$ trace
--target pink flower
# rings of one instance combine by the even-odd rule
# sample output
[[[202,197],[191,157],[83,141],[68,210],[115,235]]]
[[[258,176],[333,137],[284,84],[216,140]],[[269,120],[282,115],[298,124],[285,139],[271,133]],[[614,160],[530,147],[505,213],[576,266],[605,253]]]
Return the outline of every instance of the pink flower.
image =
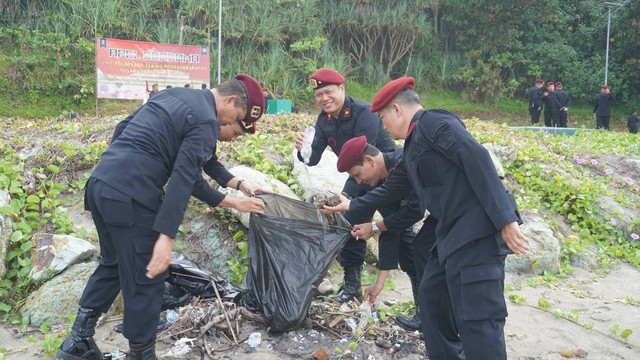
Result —
[[[613,238],[610,238],[609,241],[612,246],[614,243],[614,242]]]
[[[633,233],[632,232],[631,237],[633,240],[637,240],[640,239],[640,235],[637,234],[637,233]]]
[[[625,180],[626,183],[628,184],[632,184],[633,182],[633,180],[629,177],[628,176]]]
[[[611,184],[615,187],[618,187],[619,185],[619,183],[618,182],[614,182]]]
[[[598,160],[594,159],[592,159],[591,162],[592,165],[598,165]]]
[[[574,187],[578,187],[579,184],[577,180],[573,180],[572,185]]]
[[[610,175],[609,176],[613,173],[613,170],[609,168],[610,169],[606,169],[605,171],[606,175]]]
[[[583,159],[579,158],[579,159],[575,161],[579,164],[583,164],[585,161],[585,159]]]
[[[610,220],[610,224],[613,225],[617,225],[617,220],[616,222],[615,218],[613,218]]]

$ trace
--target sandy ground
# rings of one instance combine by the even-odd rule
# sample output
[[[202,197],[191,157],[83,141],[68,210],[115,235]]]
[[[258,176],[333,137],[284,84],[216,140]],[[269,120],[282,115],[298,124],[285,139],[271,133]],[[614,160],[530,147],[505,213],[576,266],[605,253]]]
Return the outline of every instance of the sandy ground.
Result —
[[[509,359],[524,360],[542,360],[562,359],[561,351],[580,347],[587,352],[586,359],[609,360],[640,360],[640,272],[627,264],[619,264],[604,279],[579,269],[569,278],[552,287],[542,286],[518,285],[531,276],[508,274],[505,282],[513,289],[504,296],[516,294],[525,301],[519,305],[508,301],[509,313],[505,332]],[[298,331],[276,336],[269,336],[263,326],[253,324],[242,328],[238,337],[240,342],[246,340],[251,332],[261,332],[262,342],[254,351],[245,342],[236,347],[221,343],[212,343],[212,347],[217,348],[216,359],[293,359],[310,358],[309,354],[323,347],[332,359],[340,358],[333,350],[336,346],[346,346],[325,333],[302,329]],[[15,338],[10,327],[3,323],[0,327],[0,347],[9,349],[4,359],[45,359],[41,352],[42,336],[34,333],[39,340],[35,342],[28,342],[26,336]],[[355,353],[355,358],[366,359],[373,355],[380,359],[422,359],[422,341],[416,339],[394,355],[389,355],[374,345],[367,346],[363,344]],[[124,338],[112,330],[118,322],[108,322],[98,327],[96,339],[102,351],[126,350],[127,344]],[[407,277],[401,272],[393,272],[391,277],[397,289],[383,292],[383,298],[405,301],[410,298],[410,287]],[[619,335],[624,328],[635,331],[625,343]],[[554,312],[573,313],[574,322],[555,316]],[[196,352],[180,357],[165,357],[165,359],[200,359]],[[171,343],[159,343],[158,355],[164,354],[171,347]],[[550,309],[545,311],[537,307],[541,297],[550,304]],[[610,329],[617,325],[619,329],[616,336],[611,335]]]

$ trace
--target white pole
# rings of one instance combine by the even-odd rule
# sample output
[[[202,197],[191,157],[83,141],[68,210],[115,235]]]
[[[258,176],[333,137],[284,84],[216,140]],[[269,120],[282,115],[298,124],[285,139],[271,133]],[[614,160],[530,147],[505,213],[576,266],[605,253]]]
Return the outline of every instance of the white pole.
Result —
[[[604,84],[607,85],[608,83],[608,63],[609,53],[610,33],[611,12],[611,8],[609,5],[608,10],[608,20],[607,29],[606,48],[605,69],[605,75]]]
[[[221,84],[221,50],[222,34],[221,30],[222,26],[222,0],[219,0],[219,10],[218,17],[219,15],[218,32],[218,63],[217,84]]]

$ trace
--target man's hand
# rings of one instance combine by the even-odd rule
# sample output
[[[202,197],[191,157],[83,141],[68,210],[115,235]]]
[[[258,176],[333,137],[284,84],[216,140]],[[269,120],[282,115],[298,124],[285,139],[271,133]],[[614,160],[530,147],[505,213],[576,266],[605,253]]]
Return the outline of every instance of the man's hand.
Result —
[[[146,277],[151,279],[167,270],[171,262],[171,258],[173,246],[173,239],[165,234],[160,234],[154,246],[151,260],[150,261],[146,268]]]
[[[296,136],[295,147],[299,152],[302,148],[302,146],[304,139],[304,133],[300,133]]]
[[[514,254],[518,255],[525,254],[529,249],[528,244],[529,240],[521,231],[516,221],[511,223],[506,225],[501,229],[501,235],[504,241],[509,248]]]
[[[334,206],[330,206],[324,205],[322,209],[320,209],[321,213],[329,215],[337,212],[344,213],[348,211],[349,209],[350,204],[350,200],[342,194],[337,193],[335,194],[339,196],[340,202],[340,203]]]
[[[252,197],[241,199],[237,199],[234,208],[241,212],[249,212],[262,213],[266,205],[265,205],[264,201],[258,198]]]
[[[365,288],[364,291],[363,300],[368,300],[371,305],[372,311],[376,310],[375,309],[377,297],[380,294],[384,287],[385,282],[389,275],[390,271],[388,270],[380,270],[374,284],[370,286]]]
[[[240,190],[242,191],[244,195],[251,197],[255,196],[257,194],[255,193],[260,193],[273,194],[273,192],[272,191],[267,189],[259,188],[253,185],[243,181],[240,186]]]
[[[370,238],[374,235],[372,227],[372,225],[369,221],[368,223],[359,224],[354,226],[353,227],[351,231],[351,236],[354,238],[361,240],[366,240]]]

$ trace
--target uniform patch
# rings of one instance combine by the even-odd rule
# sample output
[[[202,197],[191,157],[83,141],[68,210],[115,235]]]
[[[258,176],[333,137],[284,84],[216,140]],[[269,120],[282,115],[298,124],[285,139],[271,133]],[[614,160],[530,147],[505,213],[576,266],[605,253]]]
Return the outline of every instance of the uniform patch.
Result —
[[[436,145],[440,148],[444,150],[448,150],[455,144],[456,140],[453,132],[451,131],[447,131],[439,134],[436,140]]]
[[[318,84],[316,80],[314,79],[310,79],[310,84],[313,89],[316,89],[318,86]]]
[[[333,120],[333,116],[330,114],[328,114],[327,117],[327,122],[329,123]]]
[[[350,108],[346,108],[343,113],[343,118],[349,118],[351,113],[350,110]]]
[[[336,146],[336,140],[333,138],[331,137],[327,139],[327,141],[328,143],[331,148],[335,148]]]

